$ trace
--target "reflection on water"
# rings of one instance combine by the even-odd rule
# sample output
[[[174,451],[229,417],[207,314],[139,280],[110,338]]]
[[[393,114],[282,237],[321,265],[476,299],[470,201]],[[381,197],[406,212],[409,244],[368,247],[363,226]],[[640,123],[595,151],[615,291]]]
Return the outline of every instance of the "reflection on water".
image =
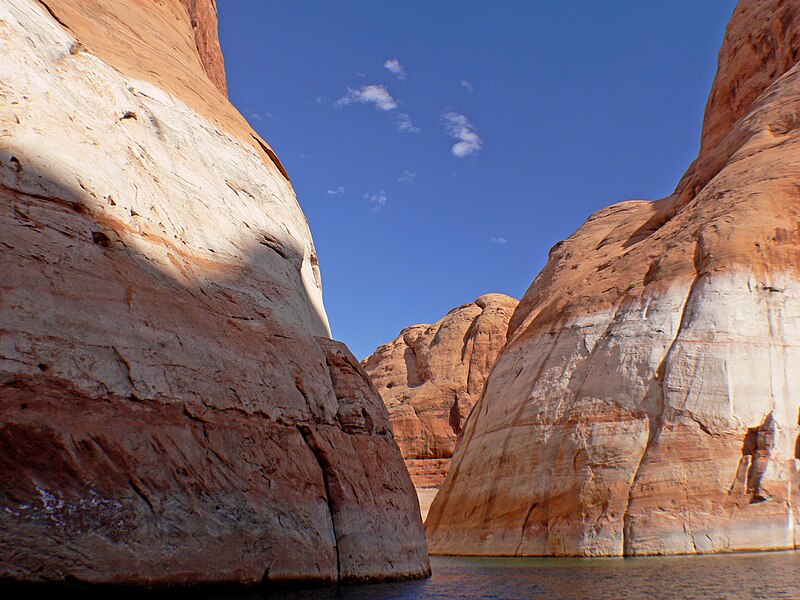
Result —
[[[433,576],[428,580],[391,584],[344,587],[326,590],[310,590],[269,596],[285,600],[350,599],[519,599],[546,598],[550,600],[608,599],[689,600],[800,599],[800,552],[763,553],[700,556],[588,559],[526,558],[466,558],[432,557]]]
[[[12,590],[11,595],[0,584],[0,598],[64,598],[134,600],[260,600],[267,598],[283,600],[374,600],[485,599],[510,600],[521,599],[576,600],[592,599],[613,600],[720,600],[783,599],[800,600],[800,552],[784,552],[701,556],[589,559],[528,558],[474,558],[432,557],[433,576],[426,580],[389,584],[348,586],[268,593],[262,588],[234,591],[229,588],[207,589],[178,589],[144,592],[126,588],[110,592],[97,589],[80,590],[46,589],[35,585]]]

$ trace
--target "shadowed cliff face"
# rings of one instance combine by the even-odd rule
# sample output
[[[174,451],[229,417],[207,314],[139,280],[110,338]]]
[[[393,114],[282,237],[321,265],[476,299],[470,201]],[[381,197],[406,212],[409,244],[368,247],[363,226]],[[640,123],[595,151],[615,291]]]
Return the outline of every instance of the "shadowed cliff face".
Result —
[[[795,3],[776,0],[742,0],[728,28],[706,114],[701,152],[672,196],[656,202],[630,201],[595,212],[574,235],[554,247],[546,266],[527,291],[510,322],[508,344],[498,358],[481,399],[468,420],[447,479],[434,502],[426,523],[431,551],[440,553],[590,555],[699,553],[795,547],[800,521],[796,453],[800,404],[800,194],[796,185],[800,177],[800,68],[796,65],[800,26]]]
[[[78,9],[89,4],[15,0],[0,7],[0,48],[15,59],[0,65],[0,130],[0,271],[0,505],[0,576],[23,580],[142,584],[284,581],[356,581],[423,576],[429,572],[425,542],[412,486],[390,429],[385,408],[357,362],[342,344],[329,340],[314,249],[305,219],[282,169],[205,75],[187,11],[179,2],[106,2],[95,5],[91,23]],[[133,48],[157,54],[162,44],[174,51],[161,62],[124,53]],[[127,23],[111,44],[103,26]],[[199,75],[197,95],[190,90],[190,77]],[[102,56],[121,59],[113,68]]]

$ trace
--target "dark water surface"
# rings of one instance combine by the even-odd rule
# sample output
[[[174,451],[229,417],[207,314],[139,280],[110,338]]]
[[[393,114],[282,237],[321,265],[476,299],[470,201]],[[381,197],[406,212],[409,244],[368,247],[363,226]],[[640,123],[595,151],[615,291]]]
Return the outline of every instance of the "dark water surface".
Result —
[[[800,600],[800,552],[782,552],[699,556],[587,559],[541,558],[481,558],[431,557],[433,576],[425,580],[398,583],[268,592],[263,587],[237,591],[222,587],[215,591],[191,588],[144,592],[128,588],[114,590],[57,588],[45,589],[40,586],[0,586],[0,600],[44,598],[66,600],[70,598],[114,600],[261,600],[266,599],[291,600],[510,599],[582,600],[586,599],[621,600],[716,600],[783,599]]]
[[[720,599],[785,599],[800,600],[800,552],[773,552],[767,553],[666,557],[586,559],[532,558],[466,558],[432,557],[433,576],[428,580],[390,584],[344,587],[336,589],[299,591],[268,596],[285,600],[365,599],[531,599],[544,598],[556,600],[603,599],[691,599],[695,600]]]

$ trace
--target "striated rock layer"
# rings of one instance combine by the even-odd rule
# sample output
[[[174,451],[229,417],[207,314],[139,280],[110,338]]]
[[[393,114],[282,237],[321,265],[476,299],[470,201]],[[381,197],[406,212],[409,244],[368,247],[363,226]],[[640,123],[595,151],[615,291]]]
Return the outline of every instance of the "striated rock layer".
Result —
[[[696,553],[794,548],[798,545],[800,362],[800,230],[800,9],[794,1],[741,0],[727,30],[706,114],[700,155],[670,197],[656,202],[626,201],[595,213],[573,236],[552,248],[549,262],[523,298],[510,323],[508,344],[497,360],[483,396],[467,422],[446,481],[435,500],[426,524],[431,552],[498,555],[626,555]]]
[[[387,411],[360,365],[343,345],[329,339],[316,256],[306,221],[278,158],[227,101],[212,0],[46,0],[7,0],[0,4],[0,50],[9,59],[0,64],[0,391],[0,579],[139,584],[364,580],[425,576],[429,570],[423,530],[412,485],[391,432]]]
[[[475,301],[452,310],[437,323],[413,325],[403,330],[398,338],[378,348],[375,353],[365,359],[362,364],[387,406],[393,431],[417,489],[436,489],[444,481],[457,438],[467,417],[480,396],[494,361],[505,343],[509,321],[518,301],[502,294],[486,294]],[[424,515],[432,495],[427,492],[420,495]]]
[[[195,44],[204,70],[208,78],[223,95],[227,96],[227,85],[223,58],[217,33],[218,20],[216,0],[180,0],[188,11],[193,32]]]

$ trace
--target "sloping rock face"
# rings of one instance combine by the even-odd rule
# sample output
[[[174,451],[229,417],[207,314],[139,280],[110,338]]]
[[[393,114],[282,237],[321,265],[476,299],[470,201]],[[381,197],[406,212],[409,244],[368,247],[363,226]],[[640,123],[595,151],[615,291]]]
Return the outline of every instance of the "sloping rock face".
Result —
[[[413,325],[403,330],[398,338],[378,348],[376,352],[362,361],[363,366],[378,390],[388,409],[392,428],[416,488],[438,488],[444,480],[457,438],[467,417],[480,396],[495,359],[505,343],[509,321],[518,301],[502,294],[487,294],[470,303],[452,310],[437,323]]]
[[[212,2],[128,0],[8,0],[0,4],[0,48],[7,59],[0,64],[0,273],[0,578],[33,581],[75,580],[98,583],[159,584],[282,581],[351,581],[425,576],[430,570],[415,494],[380,399],[360,365],[343,345],[329,339],[315,252],[308,227],[280,161],[222,95],[221,65]]]
[[[223,56],[221,50],[217,32],[218,21],[216,0],[180,0],[189,13],[190,21],[193,30],[195,45],[199,54],[206,75],[222,94],[227,96],[227,87]]]
[[[628,201],[597,212],[569,239],[553,247],[548,264],[526,293],[511,321],[508,344],[496,362],[483,397],[468,420],[446,481],[434,502],[426,524],[432,553],[503,555],[640,555],[794,548],[798,544],[800,363],[800,66],[800,5],[781,0],[742,0],[726,32],[706,115],[701,152],[671,197],[656,202]]]

